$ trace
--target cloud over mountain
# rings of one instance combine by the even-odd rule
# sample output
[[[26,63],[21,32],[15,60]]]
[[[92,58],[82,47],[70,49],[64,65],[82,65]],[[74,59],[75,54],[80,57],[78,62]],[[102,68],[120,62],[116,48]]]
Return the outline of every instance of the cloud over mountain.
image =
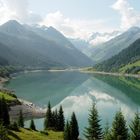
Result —
[[[112,19],[106,18],[107,19],[93,18],[88,19],[84,18],[78,18],[70,17],[66,15],[60,11],[59,12],[59,8],[53,12],[51,11],[48,12],[43,15],[40,13],[31,10],[30,4],[31,4],[29,0],[0,0],[0,16],[1,14],[0,23],[1,24],[8,21],[9,20],[13,19],[17,20],[22,23],[31,24],[39,24],[48,26],[52,26],[63,33],[64,34],[69,37],[75,38],[79,38],[87,40],[92,33],[93,32],[102,32],[100,33],[107,32],[111,32],[115,30],[120,30],[113,27],[114,26],[109,26],[111,22]],[[121,21],[120,26],[123,30],[128,28],[132,26],[136,26],[140,24],[140,13],[137,13],[133,7],[129,4],[127,0],[117,0],[112,6],[112,8],[120,13],[121,17]],[[100,37],[93,41],[96,42],[102,42],[106,41],[106,38],[107,38],[108,41],[108,37],[107,37]],[[110,8],[109,5],[108,8]]]
[[[39,15],[35,13],[30,10],[29,11],[29,7],[28,0],[0,0],[0,13],[1,17],[0,22],[1,23],[7,22],[6,21],[11,19],[15,19],[23,23],[31,24],[40,22],[42,19],[43,18]]]

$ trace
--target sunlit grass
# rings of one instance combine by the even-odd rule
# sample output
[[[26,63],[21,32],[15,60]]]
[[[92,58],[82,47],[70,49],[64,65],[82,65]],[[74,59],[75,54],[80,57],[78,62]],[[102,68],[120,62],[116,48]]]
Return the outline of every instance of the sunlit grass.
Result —
[[[60,132],[48,131],[48,135],[43,134],[39,132],[25,129],[21,128],[23,129],[20,129],[20,132],[18,132],[12,131],[12,132],[9,136],[10,140],[63,140],[63,132]]]
[[[0,93],[0,98],[4,97],[7,101],[11,101],[17,99],[5,93],[1,92]]]

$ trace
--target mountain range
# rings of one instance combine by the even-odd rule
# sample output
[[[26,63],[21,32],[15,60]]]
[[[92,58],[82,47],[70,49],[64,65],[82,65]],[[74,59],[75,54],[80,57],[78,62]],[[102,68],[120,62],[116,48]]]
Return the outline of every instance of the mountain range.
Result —
[[[22,66],[29,67],[42,67],[46,68],[53,67],[78,67],[89,66],[93,64],[92,60],[77,49],[74,46],[65,36],[58,31],[52,27],[47,27],[43,26],[43,27],[38,26],[38,27],[33,26],[23,25],[14,20],[11,20],[6,23],[0,26],[0,57],[10,65]]]
[[[66,38],[63,34],[52,27],[40,26],[34,26],[24,25],[14,20],[11,20],[6,23],[0,26],[0,65],[4,65],[21,66],[27,68],[50,68],[54,67],[58,68],[63,67],[63,68],[74,67],[82,67],[93,66],[97,63],[96,68],[98,65],[98,70],[103,70],[112,71],[115,69],[119,69],[122,65],[126,65],[130,62],[131,63],[135,60],[134,58],[140,59],[140,53],[138,49],[137,57],[135,53],[134,53],[136,48],[131,46],[135,46],[134,42],[140,38],[140,27],[133,27],[121,34],[117,31],[110,33],[93,33],[89,40],[74,39],[70,39]],[[104,37],[107,36],[112,39],[100,44],[94,45],[89,42],[95,40],[99,37]],[[129,52],[131,52],[131,58],[127,57],[129,61],[123,60],[127,58],[122,57],[122,53],[124,56]],[[122,58],[122,64],[120,62]],[[132,53],[130,50],[131,47]],[[112,66],[114,67],[112,70]]]
[[[135,41],[140,38],[140,28],[138,27],[133,27],[131,28],[125,32],[114,38],[102,44],[95,46],[92,50],[92,56],[91,56],[96,63],[99,63],[110,58],[115,55],[116,55],[122,51],[122,50],[126,48]]]
[[[123,50],[118,54],[107,60],[102,62],[102,63],[96,65],[95,68],[100,71],[115,72],[131,73],[136,74],[140,72],[140,39],[137,40],[128,47]]]

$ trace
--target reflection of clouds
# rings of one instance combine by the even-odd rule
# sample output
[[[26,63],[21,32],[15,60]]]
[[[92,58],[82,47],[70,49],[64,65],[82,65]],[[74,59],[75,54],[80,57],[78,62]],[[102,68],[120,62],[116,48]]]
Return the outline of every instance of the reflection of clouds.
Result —
[[[125,104],[125,102],[122,102],[122,101],[111,96],[103,92],[94,91],[90,91],[89,94],[93,96],[94,96],[94,97],[96,100],[99,110],[101,113],[101,115],[106,114],[105,110],[109,110],[110,113],[112,109],[112,113],[114,112],[115,114],[116,110],[117,110],[121,109],[125,117],[129,119],[133,117],[136,110],[132,109],[134,108],[128,104]]]
[[[104,92],[100,92],[92,90],[93,91],[89,91],[89,92],[82,95],[75,95],[69,96],[67,97],[56,106],[55,107],[55,108],[59,108],[60,104],[63,106],[65,112],[65,116],[68,117],[70,117],[71,113],[74,111],[78,117],[78,121],[79,119],[81,124],[82,122],[81,121],[87,121],[88,114],[91,107],[93,101],[96,102],[98,110],[102,120],[103,120],[103,125],[107,119],[111,122],[114,117],[115,113],[120,109],[121,109],[125,117],[130,120],[133,117],[136,110],[134,110],[133,106],[130,106],[131,102],[130,104],[125,104],[127,103],[120,101],[122,100],[116,99],[117,98],[111,96]]]
[[[73,111],[77,113],[77,114],[81,114],[85,113],[85,109],[86,110],[90,107],[92,103],[92,99],[88,96],[85,94],[86,95],[76,96],[69,96],[65,98],[61,103],[54,107],[57,108],[61,105],[63,106],[65,113],[66,116],[69,116]]]
[[[113,97],[112,97],[109,95],[105,93],[96,91],[92,90],[94,91],[90,91],[89,94],[90,95],[92,95],[96,100],[96,102],[100,101],[109,102],[116,103],[116,99]]]

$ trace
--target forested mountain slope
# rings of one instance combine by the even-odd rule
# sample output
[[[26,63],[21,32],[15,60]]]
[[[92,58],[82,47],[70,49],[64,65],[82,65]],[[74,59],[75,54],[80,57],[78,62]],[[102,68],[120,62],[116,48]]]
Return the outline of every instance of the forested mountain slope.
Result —
[[[113,72],[117,72],[134,73],[139,73],[140,69],[140,39],[137,40],[127,48],[125,49],[117,55],[116,55],[109,59],[95,66],[97,70],[102,71]]]

